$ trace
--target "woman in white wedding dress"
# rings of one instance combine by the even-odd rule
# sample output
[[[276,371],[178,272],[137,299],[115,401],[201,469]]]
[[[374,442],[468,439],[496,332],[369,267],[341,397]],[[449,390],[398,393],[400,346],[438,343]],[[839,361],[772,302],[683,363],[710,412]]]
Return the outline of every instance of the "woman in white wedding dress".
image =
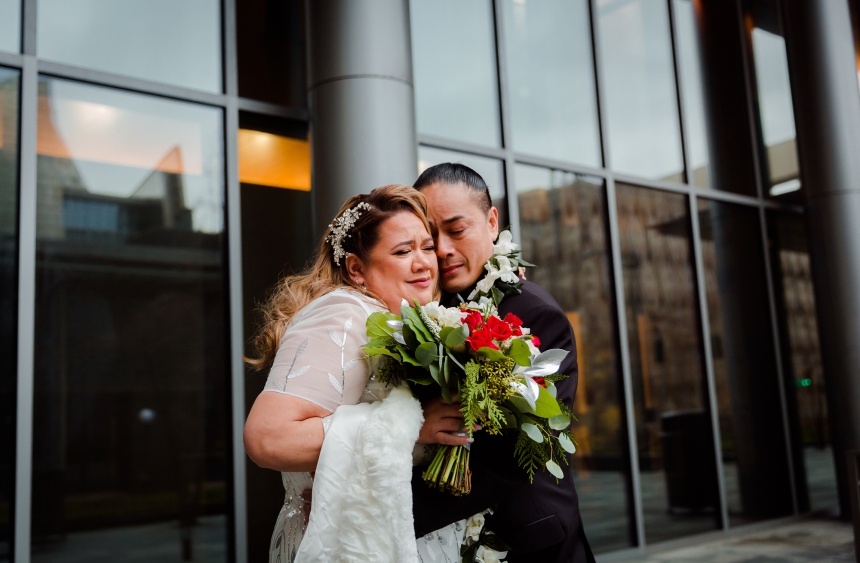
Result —
[[[412,454],[423,420],[420,406],[406,389],[389,390],[373,379],[373,364],[360,349],[367,341],[365,322],[370,313],[386,309],[398,313],[402,299],[427,303],[437,292],[437,262],[427,220],[425,196],[408,186],[390,185],[348,199],[329,228],[313,265],[304,274],[283,278],[264,308],[264,323],[255,341],[258,357],[247,361],[259,370],[271,367],[265,389],[256,399],[245,426],[245,447],[250,458],[260,466],[281,471],[286,497],[273,534],[269,561],[275,563],[338,561],[379,561],[404,562],[459,560],[459,547],[464,535],[463,522],[455,523],[416,543],[413,530],[410,481]],[[466,444],[467,438],[443,433],[421,439],[425,443]],[[313,488],[310,522],[305,526],[301,492]]]

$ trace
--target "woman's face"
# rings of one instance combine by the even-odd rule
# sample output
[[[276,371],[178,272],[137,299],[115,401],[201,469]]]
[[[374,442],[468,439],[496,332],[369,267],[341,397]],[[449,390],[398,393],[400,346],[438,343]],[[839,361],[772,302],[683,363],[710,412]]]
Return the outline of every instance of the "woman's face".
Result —
[[[408,211],[402,211],[384,221],[380,226],[380,235],[368,261],[364,264],[353,255],[347,256],[347,267],[352,279],[382,299],[390,311],[399,314],[402,298],[411,303],[416,299],[421,305],[431,301],[437,284],[438,268],[433,239],[421,220],[414,214]]]

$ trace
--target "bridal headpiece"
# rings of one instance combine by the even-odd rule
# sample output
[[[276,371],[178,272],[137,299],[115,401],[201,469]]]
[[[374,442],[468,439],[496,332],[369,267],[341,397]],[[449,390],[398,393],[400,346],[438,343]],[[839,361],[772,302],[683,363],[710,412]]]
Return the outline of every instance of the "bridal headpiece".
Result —
[[[348,254],[342,249],[342,243],[345,238],[350,238],[349,230],[353,227],[360,216],[363,209],[370,210],[371,208],[370,204],[364,202],[360,202],[355,206],[345,211],[328,226],[331,232],[326,238],[325,241],[331,244],[334,252],[333,258],[336,265],[340,266],[340,259]]]

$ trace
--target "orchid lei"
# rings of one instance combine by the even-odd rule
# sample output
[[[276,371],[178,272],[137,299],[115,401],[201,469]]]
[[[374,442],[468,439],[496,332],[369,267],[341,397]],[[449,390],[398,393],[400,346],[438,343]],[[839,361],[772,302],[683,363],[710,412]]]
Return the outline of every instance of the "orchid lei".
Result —
[[[480,302],[482,297],[490,299],[497,308],[505,296],[522,293],[520,288],[524,282],[519,276],[519,268],[534,267],[534,265],[522,259],[519,245],[514,243],[510,229],[506,228],[500,232],[493,246],[493,255],[485,264],[486,274],[478,282],[475,288],[468,296],[468,300]]]

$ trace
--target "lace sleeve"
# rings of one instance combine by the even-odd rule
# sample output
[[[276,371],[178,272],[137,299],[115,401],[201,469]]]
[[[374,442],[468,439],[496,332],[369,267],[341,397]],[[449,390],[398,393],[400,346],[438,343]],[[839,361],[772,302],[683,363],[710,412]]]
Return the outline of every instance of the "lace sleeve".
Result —
[[[335,291],[316,300],[299,312],[283,335],[264,390],[295,396],[309,401],[331,412],[342,404],[356,404],[365,388],[369,375],[369,363],[360,347],[368,341],[365,326],[369,308],[360,298],[345,291]]]

